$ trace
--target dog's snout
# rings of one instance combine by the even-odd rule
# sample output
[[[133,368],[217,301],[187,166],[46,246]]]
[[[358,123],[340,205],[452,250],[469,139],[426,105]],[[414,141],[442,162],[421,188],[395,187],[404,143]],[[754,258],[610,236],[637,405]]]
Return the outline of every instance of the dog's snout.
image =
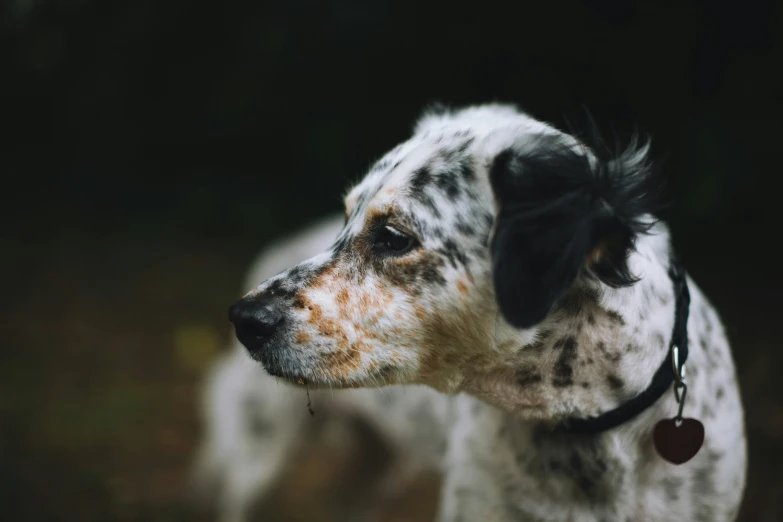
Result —
[[[263,348],[266,343],[274,334],[283,319],[279,299],[258,296],[253,298],[243,298],[229,308],[229,319],[234,325],[237,338],[252,354]]]

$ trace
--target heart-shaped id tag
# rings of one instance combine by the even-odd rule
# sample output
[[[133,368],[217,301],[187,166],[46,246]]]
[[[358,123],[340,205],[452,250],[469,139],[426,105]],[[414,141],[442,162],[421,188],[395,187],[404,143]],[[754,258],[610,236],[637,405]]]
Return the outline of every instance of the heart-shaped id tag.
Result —
[[[694,457],[700,449],[704,441],[705,431],[703,424],[698,420],[690,418],[660,420],[655,426],[653,436],[654,445],[659,455],[667,461],[677,465],[685,463]]]

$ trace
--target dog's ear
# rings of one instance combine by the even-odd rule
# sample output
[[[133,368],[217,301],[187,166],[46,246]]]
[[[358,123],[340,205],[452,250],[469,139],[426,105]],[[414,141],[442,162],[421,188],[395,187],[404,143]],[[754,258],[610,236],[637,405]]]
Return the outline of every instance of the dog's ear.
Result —
[[[490,180],[498,208],[491,245],[494,285],[500,311],[509,323],[520,328],[530,327],[542,321],[582,272],[614,288],[632,284],[637,280],[629,270],[627,259],[633,248],[636,235],[648,231],[655,223],[656,206],[662,187],[647,159],[648,145],[638,145],[636,140],[622,153],[602,159],[599,152],[579,147],[566,136],[541,135],[503,150],[494,160],[490,172]]]

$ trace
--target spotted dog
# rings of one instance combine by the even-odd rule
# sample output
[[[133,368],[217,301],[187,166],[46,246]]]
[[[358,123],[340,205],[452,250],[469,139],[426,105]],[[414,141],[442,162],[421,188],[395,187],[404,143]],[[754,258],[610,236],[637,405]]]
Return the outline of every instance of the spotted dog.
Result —
[[[677,467],[661,458],[652,446],[655,422],[676,416],[679,407],[670,389],[640,411],[607,428],[575,432],[568,426],[602,418],[647,394],[658,371],[668,363],[680,296],[673,285],[674,257],[667,226],[655,217],[660,190],[645,144],[634,143],[623,152],[611,155],[598,139],[575,137],[505,105],[428,112],[416,125],[413,136],[381,158],[345,198],[346,222],[319,254],[275,275],[263,274],[229,312],[239,340],[259,366],[219,371],[213,387],[212,431],[233,430],[208,452],[214,467],[223,469],[226,516],[242,519],[249,498],[261,490],[281,464],[290,431],[306,429],[306,416],[286,406],[296,395],[282,387],[271,397],[259,367],[281,380],[317,388],[361,388],[336,394],[335,403],[360,410],[399,447],[415,448],[444,471],[438,521],[604,521],[731,520],[736,517],[744,487],[746,454],[742,408],[728,342],[717,313],[691,279],[685,279],[691,298],[686,322],[688,343],[686,416],[699,418],[707,430],[703,448],[692,460]],[[267,439],[236,427],[246,423],[241,402],[257,401],[253,411],[269,426]],[[275,462],[251,464],[253,454],[275,454]],[[388,397],[367,388],[402,384]],[[425,429],[404,414],[418,407],[427,413],[415,417]]]

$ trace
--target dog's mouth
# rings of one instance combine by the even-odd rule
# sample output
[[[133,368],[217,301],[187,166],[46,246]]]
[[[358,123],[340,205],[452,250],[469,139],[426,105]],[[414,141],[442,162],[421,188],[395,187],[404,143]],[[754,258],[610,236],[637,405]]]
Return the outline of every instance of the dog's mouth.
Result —
[[[379,372],[359,377],[329,375],[321,369],[304,369],[292,370],[287,368],[283,369],[274,364],[262,363],[267,373],[287,383],[311,389],[330,389],[353,388],[379,387],[398,383],[394,376],[394,372],[387,367],[382,368]]]
[[[336,387],[332,383],[309,377],[306,377],[301,374],[291,372],[287,372],[272,370],[265,366],[266,371],[270,375],[287,383],[300,386],[304,386],[315,389],[332,387]]]
[[[347,379],[324,379],[310,378],[296,374],[271,372],[267,369],[267,373],[287,383],[316,390],[327,389],[358,388],[368,387],[368,383],[354,381]]]

